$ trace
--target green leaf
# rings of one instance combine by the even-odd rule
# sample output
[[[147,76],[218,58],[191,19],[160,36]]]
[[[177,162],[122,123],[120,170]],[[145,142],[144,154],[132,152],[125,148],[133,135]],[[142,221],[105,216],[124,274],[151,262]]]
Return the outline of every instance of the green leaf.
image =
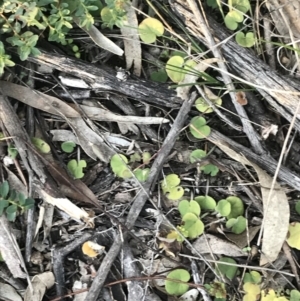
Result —
[[[1,184],[0,189],[0,194],[2,198],[6,199],[8,195],[9,191],[9,185],[7,181],[5,181]]]
[[[164,83],[167,81],[168,77],[168,75],[164,69],[160,69],[162,70],[155,71],[150,74],[150,77],[152,81]]]
[[[147,164],[146,165],[150,163],[151,155],[149,152],[143,152],[142,154],[142,158],[143,164]]]
[[[17,195],[18,197],[19,205],[23,206],[25,203],[26,202],[25,197],[23,193],[18,193]]]
[[[173,82],[177,83],[181,82],[184,78],[185,77],[185,73],[183,69],[184,61],[184,59],[180,56],[172,56],[167,62],[166,67],[166,71],[168,75]]]
[[[206,2],[209,7],[213,8],[217,8],[218,6],[217,0],[207,0]]]
[[[9,204],[10,203],[6,200],[2,199],[0,201],[0,217],[2,215],[4,210]]]
[[[61,148],[64,152],[68,153],[72,153],[76,145],[77,144],[72,141],[66,141],[61,144]]]
[[[18,154],[18,150],[13,146],[8,146],[7,151],[8,149],[8,154],[13,161],[17,156]]]
[[[214,300],[214,301],[218,300],[222,300],[226,301],[226,290],[225,283],[219,282],[220,281],[215,281],[212,283],[208,284],[204,284],[204,285],[207,290],[209,294],[216,297]]]
[[[238,23],[244,22],[243,21],[244,18],[242,13],[238,11],[231,11],[227,13],[224,20],[226,27],[231,30],[236,30],[238,26]]]
[[[188,233],[187,236],[188,237],[191,239],[193,239],[197,237],[203,233],[204,229],[204,225],[202,222],[195,214],[191,213],[186,213],[182,218],[183,223],[184,221],[184,225],[180,227],[183,228]]]
[[[170,279],[178,280],[179,281],[186,282],[190,280],[190,276],[189,272],[183,269],[176,269],[168,274],[166,279],[165,282],[165,288],[168,294],[178,296],[183,294],[188,291],[189,285],[184,283],[174,282]]]
[[[260,273],[256,271],[252,271],[249,273],[245,273],[245,275],[243,279],[244,284],[245,283],[250,282],[256,284],[260,284],[262,281],[262,277]]]
[[[220,200],[217,205],[215,209],[216,211],[220,213],[220,215],[225,217],[229,215],[231,211],[231,206],[230,202],[229,202],[225,199],[221,200]]]
[[[134,152],[134,154],[130,155],[130,162],[137,162],[141,161],[142,157],[141,156],[138,152]]]
[[[166,193],[167,198],[171,200],[179,200],[184,194],[184,189],[180,186],[175,186],[177,187],[173,187],[169,189]]]
[[[245,34],[242,32],[238,32],[235,37],[236,42],[241,46],[246,48],[247,47],[249,48],[254,46],[255,42],[254,32],[249,32]]]
[[[210,174],[212,176],[216,176],[219,171],[218,167],[212,164],[207,164],[205,165],[200,168],[204,173],[205,174],[209,175]]]
[[[134,171],[134,174],[138,180],[139,181],[141,182],[145,182],[148,178],[150,171],[150,169],[148,168],[144,169],[138,169]]]
[[[31,209],[33,208],[35,203],[34,199],[30,198],[27,198],[25,201],[25,203],[23,207],[24,209],[29,210],[27,209]]]
[[[205,118],[196,116],[197,117],[193,117],[191,121],[189,126],[191,133],[194,137],[199,139],[203,139],[209,136],[210,132],[210,127],[206,125],[206,121]]]
[[[31,140],[31,141],[36,148],[42,153],[46,154],[50,152],[50,147],[45,141],[41,139],[36,137],[32,137]]]
[[[214,111],[212,107],[206,102],[204,98],[201,97],[197,99],[195,103],[196,107],[197,110],[205,114],[212,113]],[[221,106],[222,104],[222,100],[221,98],[218,98],[214,99],[210,99],[212,103],[216,106]]]
[[[178,207],[179,212],[180,212],[182,218],[186,213],[192,213],[196,215],[198,217],[200,214],[201,210],[199,204],[195,201],[191,200],[193,201],[182,200],[179,204]]]
[[[6,215],[8,220],[13,222],[13,220],[14,222],[16,217],[17,211],[17,206],[15,205],[10,205],[10,206],[6,208]]]
[[[205,151],[200,149],[195,149],[197,150],[192,151],[189,158],[190,158],[190,163],[194,163],[199,161],[203,158],[205,158],[207,154],[206,153]]]
[[[128,161],[128,160],[124,155],[120,154],[116,154],[112,156],[110,163],[112,170],[118,177],[125,178],[129,178],[132,176],[129,169],[127,165]]]
[[[242,216],[240,216],[236,218],[232,218],[227,221],[226,226],[229,230],[231,228],[232,232],[236,234],[240,234],[245,231],[247,224],[247,219]]]
[[[290,295],[290,301],[300,301],[300,292],[297,290],[291,290]]]
[[[290,223],[287,237],[287,242],[290,247],[295,248],[299,250],[300,250],[300,223],[296,222]]]
[[[300,200],[298,200],[295,206],[296,213],[297,212],[300,216]]]
[[[139,24],[138,28],[140,36],[140,38],[144,43],[149,44],[154,43],[158,37],[162,36],[164,32],[164,27],[162,23],[157,19],[149,17],[145,19]]]
[[[196,198],[195,196],[195,201],[199,204],[201,209],[206,210],[214,210],[216,207],[216,202],[212,197],[208,196],[197,196]]]
[[[68,162],[67,167],[72,176],[76,179],[80,179],[83,178],[84,175],[83,170],[87,165],[85,160],[82,160],[78,161],[74,159],[73,159]]]
[[[230,196],[229,198],[228,196],[226,200],[231,204],[231,209],[230,213],[227,217],[227,219],[234,218],[238,218],[236,217],[240,216],[244,214],[244,204],[240,198],[234,196]]]
[[[226,265],[221,263],[227,263],[236,264],[236,261],[231,258],[226,257],[222,257],[217,263],[217,273],[221,272],[220,273],[228,278],[228,279],[233,280],[235,276],[238,269],[237,266],[231,265]]]
[[[250,4],[249,0],[232,0],[232,7],[233,7],[238,10],[244,13],[248,12],[250,8]]]
[[[168,192],[170,189],[175,187],[179,185],[181,181],[177,174],[168,174],[161,182],[161,187],[164,193]]]

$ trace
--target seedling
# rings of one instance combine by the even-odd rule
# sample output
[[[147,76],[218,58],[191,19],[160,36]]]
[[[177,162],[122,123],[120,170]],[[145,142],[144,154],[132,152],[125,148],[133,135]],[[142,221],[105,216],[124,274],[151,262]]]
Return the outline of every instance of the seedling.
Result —
[[[299,250],[300,250],[300,223],[296,222],[292,222],[289,227],[288,234],[287,242],[290,247],[295,248]]]
[[[244,214],[244,205],[241,199],[237,197],[233,196],[231,196],[219,201],[216,208],[216,211],[220,213],[222,217],[223,216],[226,217],[228,220],[232,218],[236,218]]]
[[[15,221],[15,219],[18,213],[22,214],[27,210],[33,208],[34,204],[34,200],[31,198],[26,198],[22,193],[18,193],[14,190],[10,190],[7,180],[0,185],[0,216],[5,212],[6,216],[9,221]]]
[[[241,46],[247,48],[253,47],[255,43],[255,39],[254,34],[253,32],[249,32],[244,34],[243,32],[238,32],[235,37],[236,42]]]
[[[243,298],[243,301],[255,301],[259,300],[260,294],[261,294],[261,290],[260,285],[249,282],[245,282],[243,286],[243,290],[245,291],[245,294]]]
[[[142,154],[142,158],[143,164],[147,165],[148,164],[150,163],[151,155],[149,152],[143,152]]]
[[[197,110],[205,114],[208,114],[213,112],[214,111],[212,107],[206,102],[204,98],[201,97],[197,99],[195,103],[196,107]],[[222,104],[222,99],[218,97],[217,98],[211,99],[210,99],[212,103],[216,106],[221,106]]]
[[[134,171],[134,175],[136,176],[137,180],[141,182],[145,182],[148,178],[150,171],[150,169],[148,168],[144,169],[138,169]]]
[[[80,179],[84,177],[83,168],[85,168],[87,165],[85,160],[80,160],[78,161],[74,159],[73,159],[68,162],[67,167],[72,176],[76,179]]]
[[[45,141],[41,139],[36,137],[32,137],[31,140],[31,141],[36,148],[42,153],[46,154],[50,152],[50,147]]]
[[[187,72],[192,73],[193,71],[193,67],[197,64],[196,62],[192,60],[188,60],[185,62],[184,58],[180,55],[175,55],[170,58],[167,62],[166,67],[166,71],[171,80],[175,83],[179,83],[184,80],[184,78]]]
[[[226,257],[222,257],[217,263],[217,270],[216,268],[217,273],[220,273],[225,276],[230,280],[233,280],[236,275],[238,268],[237,270],[237,266],[235,266],[236,262],[234,259]],[[230,263],[234,265],[229,265],[223,264],[221,263]]]
[[[161,187],[163,192],[167,197],[168,199],[172,200],[176,200],[180,199],[183,195],[184,193],[184,189],[180,186],[179,185],[181,181],[177,174],[171,174],[167,176],[161,182]]]
[[[195,201],[199,204],[201,209],[206,210],[214,210],[216,207],[216,202],[212,197],[208,196],[197,196],[196,198],[195,196]]]
[[[232,232],[236,234],[240,234],[245,231],[247,224],[247,219],[242,216],[240,216],[236,218],[232,218],[227,221],[226,226],[229,230],[231,227]]]
[[[9,145],[7,149],[9,157],[13,160],[17,157],[18,153],[18,151],[15,147],[11,145],[10,147]]]
[[[149,44],[154,43],[158,37],[162,36],[164,32],[164,27],[162,23],[158,20],[154,18],[146,18],[140,23],[138,28],[139,30],[140,38],[144,43]]]
[[[209,284],[204,284],[205,287],[210,295],[216,297],[219,301],[220,299],[226,301],[226,288],[224,283],[217,281],[215,281]]]
[[[143,169],[139,168],[137,169],[132,173],[127,165],[128,161],[127,157],[121,154],[116,154],[111,157],[110,165],[115,175],[121,178],[126,179],[133,177],[133,175],[141,182],[143,182],[147,180],[151,169],[147,168]],[[130,162],[132,163],[137,162],[142,160],[142,158],[139,153],[137,153],[137,152],[130,156]],[[144,153],[143,155],[146,161],[144,162],[148,162],[148,157],[152,155],[150,154]]]
[[[184,225],[179,227],[180,230],[184,236],[190,238],[190,239],[194,239],[201,235],[203,233],[204,229],[204,225],[200,219],[193,213],[189,213],[191,212],[187,213],[181,218],[184,224]]]
[[[197,150],[192,151],[189,158],[191,163],[194,163],[199,161],[207,156],[207,155],[205,151],[200,149],[195,149]]]
[[[205,165],[200,168],[204,173],[205,174],[209,175],[210,174],[212,176],[216,176],[219,171],[218,167],[212,164],[207,164]]]
[[[164,69],[160,69],[160,70],[152,72],[150,75],[150,77],[152,81],[164,83],[167,82],[168,76],[168,75]]]
[[[179,296],[183,294],[188,291],[189,285],[182,282],[187,282],[190,280],[190,276],[189,272],[183,269],[176,269],[168,274],[167,277],[165,281],[165,288],[168,294],[176,296]],[[177,280],[176,282],[172,281],[172,279]],[[182,281],[180,282],[177,281]]]
[[[191,121],[189,126],[191,133],[194,137],[199,139],[203,139],[209,136],[210,132],[211,131],[209,126],[206,125],[206,121],[205,118],[198,116],[200,117],[193,117]]]
[[[120,154],[116,154],[112,156],[110,163],[110,165],[112,169],[116,176],[123,178],[129,178],[132,176],[129,169],[127,165],[128,161],[128,160],[124,155]]]
[[[199,205],[196,201],[192,200],[192,201],[183,200],[179,203],[178,208],[178,209],[181,215],[181,217],[183,217],[188,213],[192,213],[199,217],[201,210]]]
[[[72,141],[66,141],[61,144],[61,148],[64,152],[68,153],[72,153],[73,152],[76,145],[77,144]]]

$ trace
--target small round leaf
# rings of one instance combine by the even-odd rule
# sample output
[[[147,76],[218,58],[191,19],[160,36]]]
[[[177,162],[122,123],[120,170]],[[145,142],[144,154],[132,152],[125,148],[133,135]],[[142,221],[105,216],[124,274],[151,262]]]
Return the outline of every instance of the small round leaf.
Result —
[[[236,266],[232,265],[226,265],[221,263],[227,263],[236,264],[236,262],[234,259],[226,257],[223,257],[218,261],[217,266],[217,273],[218,271],[229,279],[232,280],[235,276],[238,268]]]
[[[216,207],[216,202],[212,197],[208,196],[197,196],[196,198],[195,196],[195,201],[199,204],[201,209],[206,210],[214,210]]]
[[[206,121],[205,118],[195,116],[197,117],[193,117],[190,123],[190,126],[189,126],[191,133],[195,138],[202,139],[206,138],[210,133],[210,127],[206,125]]]
[[[245,34],[242,32],[238,32],[235,37],[236,42],[241,46],[247,48],[253,47],[255,43],[255,39],[254,34],[253,32],[249,32]]]
[[[77,144],[72,141],[66,141],[62,143],[61,146],[62,150],[67,153],[72,153],[74,149],[74,148],[76,145]]]
[[[165,283],[165,288],[168,294],[178,296],[183,294],[188,291],[189,285],[187,284],[178,282],[174,282],[170,279],[178,280],[184,282],[186,282],[190,280],[190,276],[189,272],[183,269],[176,269],[168,274]]]
[[[216,209],[216,211],[220,213],[220,214],[222,214],[220,215],[225,217],[229,215],[231,210],[231,204],[225,199],[221,200],[220,200],[217,205],[215,209]]]
[[[193,213],[197,216],[199,216],[201,211],[199,204],[195,201],[192,200],[192,201],[183,200],[179,203],[178,208],[178,209],[182,217],[187,213]]]
[[[166,67],[166,71],[168,75],[173,82],[177,83],[181,82],[184,78],[185,77],[185,73],[183,67],[184,63],[184,59],[180,56],[172,56],[167,62]]]
[[[146,43],[149,44],[156,42],[156,38],[162,36],[164,32],[164,27],[162,23],[157,19],[153,18],[146,18],[140,23],[138,27],[141,40]]]
[[[207,156],[205,155],[207,155],[205,151],[200,149],[195,149],[197,150],[192,151],[190,155],[190,163],[194,163],[205,157]]]

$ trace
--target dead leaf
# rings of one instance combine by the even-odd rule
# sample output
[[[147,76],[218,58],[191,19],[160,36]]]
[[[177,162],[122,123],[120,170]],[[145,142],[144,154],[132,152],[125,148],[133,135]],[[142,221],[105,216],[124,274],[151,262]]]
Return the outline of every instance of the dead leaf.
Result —
[[[33,289],[27,288],[24,295],[24,301],[42,301],[45,294],[46,290],[50,288],[54,285],[55,281],[55,280],[54,276],[52,272],[46,272],[39,275],[34,276],[31,281]]]
[[[229,156],[239,162],[246,165],[251,166],[255,169],[258,176],[261,187],[261,191],[262,195],[264,216],[263,217],[263,226],[262,255],[260,261],[260,266],[276,260],[286,238],[288,231],[290,214],[288,200],[284,191],[277,182],[269,199],[270,188],[273,180],[267,173],[258,166],[237,153],[228,146],[224,144],[213,141],[217,146]],[[268,199],[270,200],[268,204]]]
[[[240,248],[242,249],[246,247],[248,245],[248,241],[251,242],[254,238],[258,232],[260,230],[261,226],[255,226],[253,227],[249,227],[248,230],[248,234],[245,230],[242,234],[226,233],[226,237],[232,242]]]
[[[128,8],[126,12],[127,20],[121,28],[121,32],[124,37],[124,46],[126,62],[126,69],[129,70],[133,66],[133,74],[139,77],[141,75],[142,61],[142,56],[141,45],[139,37],[138,28],[138,21],[136,16],[136,12],[133,8],[134,4],[133,2]]]
[[[3,258],[7,266],[12,274],[14,278],[25,278],[29,279],[26,269],[24,261],[22,255],[11,228],[4,214],[0,218],[0,226],[1,230],[0,241],[0,251]]]
[[[41,189],[39,192],[40,196],[42,197],[44,201],[55,206],[69,215],[69,216],[77,221],[83,221],[87,224],[92,226],[93,224],[93,219],[89,217],[88,213],[85,211],[81,209],[70,201],[69,199],[65,198],[55,198],[50,195],[45,191]]]
[[[241,91],[240,91],[236,93],[236,100],[239,104],[243,106],[247,105],[248,101],[246,97],[246,96],[245,92]]]
[[[220,238],[216,236],[210,234],[206,234],[201,236],[192,244],[194,248],[198,253],[203,254],[209,254],[211,253],[220,255],[224,255],[232,257],[248,256],[248,254],[247,253],[242,251],[239,247],[232,243],[226,240]]]
[[[20,295],[17,292],[11,285],[5,284],[0,282],[0,300],[11,301],[22,301],[22,299]]]
[[[122,56],[124,52],[122,49],[113,42],[110,40],[105,36],[93,25],[92,25],[90,29],[86,29],[85,27],[82,27],[78,24],[80,23],[78,18],[74,17],[73,18],[73,19],[78,26],[87,33],[94,42],[96,44],[100,47],[108,51],[117,55]]]

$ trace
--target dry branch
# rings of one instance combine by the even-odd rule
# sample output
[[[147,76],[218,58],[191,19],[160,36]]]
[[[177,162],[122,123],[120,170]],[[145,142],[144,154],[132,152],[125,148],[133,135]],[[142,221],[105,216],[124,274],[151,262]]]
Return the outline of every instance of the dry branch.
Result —
[[[91,89],[102,91],[109,91],[121,94],[130,98],[151,104],[161,106],[172,108],[178,107],[182,104],[182,100],[176,96],[175,90],[168,89],[168,86],[163,84],[139,79],[136,80],[129,78],[125,81],[118,80],[116,76],[117,72],[114,70],[107,67],[100,67],[93,64],[57,54],[43,52],[42,54],[37,57],[32,57],[28,59],[31,61],[39,64],[43,64],[58,70],[77,77],[86,82]]]

